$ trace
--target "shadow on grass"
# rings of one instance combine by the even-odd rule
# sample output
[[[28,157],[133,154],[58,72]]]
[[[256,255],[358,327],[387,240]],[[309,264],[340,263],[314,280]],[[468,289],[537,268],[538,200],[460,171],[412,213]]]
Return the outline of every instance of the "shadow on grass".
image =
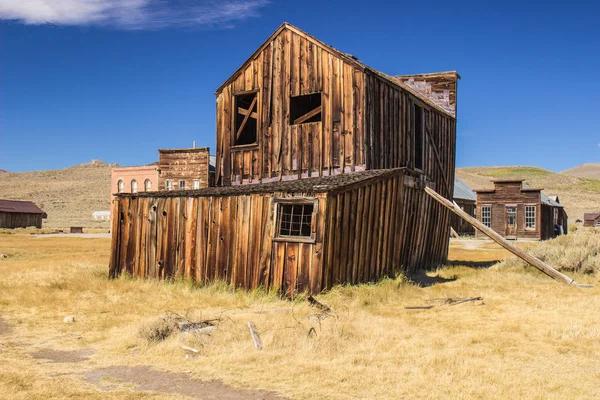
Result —
[[[475,269],[486,269],[492,267],[503,260],[481,261],[467,261],[457,260],[448,261],[445,265],[451,267],[455,267],[462,266]]]
[[[406,277],[409,281],[421,287],[429,287],[434,285],[439,284],[456,281],[458,277],[446,278],[438,276],[428,276],[425,271],[420,271]]]

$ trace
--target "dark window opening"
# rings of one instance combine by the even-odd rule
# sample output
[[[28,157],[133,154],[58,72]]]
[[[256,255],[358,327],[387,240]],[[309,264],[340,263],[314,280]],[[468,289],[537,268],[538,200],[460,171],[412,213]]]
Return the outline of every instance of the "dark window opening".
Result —
[[[288,204],[282,203],[277,206],[279,207],[277,215],[277,237],[311,237],[311,233],[312,217],[314,209],[314,204]]]
[[[423,109],[415,104],[414,107],[414,160],[415,169],[423,170],[424,146],[424,137],[423,114]]]
[[[258,117],[258,93],[250,93],[235,96],[235,114],[234,145],[247,145],[257,143]]]
[[[322,113],[321,92],[307,95],[291,97],[290,100],[290,124],[294,125],[299,124],[313,122],[320,122],[322,119]]]
[[[179,189],[181,189],[181,190],[185,189],[185,180],[180,180],[179,183]]]

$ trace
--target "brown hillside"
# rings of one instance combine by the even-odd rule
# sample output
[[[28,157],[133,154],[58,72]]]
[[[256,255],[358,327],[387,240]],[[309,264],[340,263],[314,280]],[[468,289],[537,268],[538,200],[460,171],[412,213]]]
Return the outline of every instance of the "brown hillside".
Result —
[[[457,169],[457,175],[468,183],[474,189],[493,187],[491,179],[503,179],[514,178],[525,179],[526,185],[544,188],[543,192],[547,195],[558,195],[569,216],[569,222],[573,223],[578,219],[583,219],[583,213],[597,210],[600,206],[600,180],[571,176],[560,173],[556,173],[537,167],[515,166],[513,167],[474,167]]]
[[[559,172],[562,174],[578,177],[596,179],[600,179],[600,163],[587,163]]]
[[[59,170],[48,170],[16,173],[10,172],[0,172],[0,198],[16,200],[30,200],[34,202],[48,214],[48,219],[43,221],[43,227],[62,228],[70,226],[77,226],[109,228],[109,222],[92,221],[92,211],[108,210],[110,205],[110,177],[113,164],[107,164],[97,159],[89,163]]]

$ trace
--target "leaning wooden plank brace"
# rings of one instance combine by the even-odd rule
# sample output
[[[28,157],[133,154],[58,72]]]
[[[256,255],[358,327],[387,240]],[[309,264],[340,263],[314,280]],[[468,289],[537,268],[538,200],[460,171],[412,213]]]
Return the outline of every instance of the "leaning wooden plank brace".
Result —
[[[579,285],[571,278],[561,273],[534,256],[523,251],[509,242],[493,230],[489,228],[482,223],[465,212],[455,203],[449,201],[429,187],[425,187],[426,193],[443,205],[471,224],[476,228],[506,249],[528,263],[554,279],[567,284],[579,287],[590,287],[590,285]]]

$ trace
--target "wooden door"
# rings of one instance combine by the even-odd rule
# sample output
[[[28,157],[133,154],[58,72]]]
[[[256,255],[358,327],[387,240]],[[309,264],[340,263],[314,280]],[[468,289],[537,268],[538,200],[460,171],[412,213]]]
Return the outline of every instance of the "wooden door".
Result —
[[[506,207],[506,231],[505,236],[517,239],[516,238],[517,234],[517,214],[516,207]]]

